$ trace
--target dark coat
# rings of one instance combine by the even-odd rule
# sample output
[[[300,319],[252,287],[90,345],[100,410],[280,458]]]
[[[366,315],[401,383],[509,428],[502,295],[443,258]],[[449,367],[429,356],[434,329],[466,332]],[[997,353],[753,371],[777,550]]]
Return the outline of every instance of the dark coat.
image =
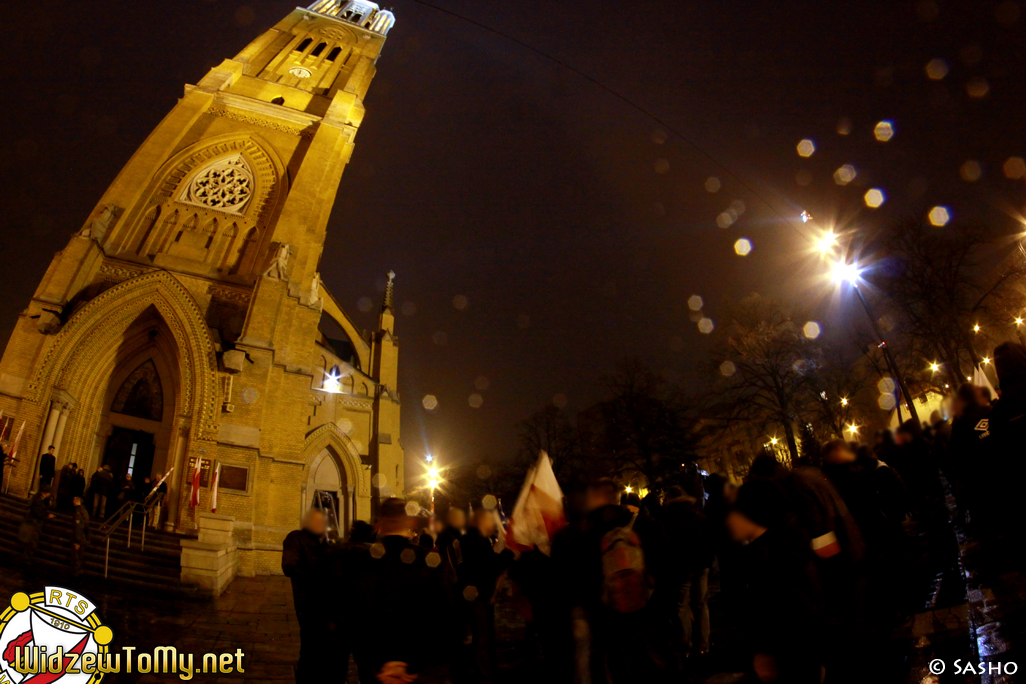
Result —
[[[454,613],[453,593],[439,553],[411,543],[402,536],[386,536],[374,544],[353,546],[346,573],[352,580],[345,585],[352,587],[352,613],[361,617],[360,628],[354,636],[354,648],[361,672],[378,673],[385,662],[398,661],[407,663],[412,674],[450,663],[455,645],[456,631],[451,623]]]
[[[713,534],[709,521],[699,508],[697,499],[688,495],[665,502],[662,519],[669,545],[668,552],[671,574],[683,582],[696,573],[711,567],[714,556]]]
[[[768,531],[744,548],[745,578],[745,595],[739,605],[743,608],[743,637],[751,655],[766,654],[773,657],[780,671],[780,681],[818,683],[824,631],[826,627],[824,602],[813,556],[799,533],[785,525]]]
[[[306,530],[298,530],[289,533],[283,543],[282,568],[284,574],[291,579],[295,607],[299,619],[328,619],[327,610],[322,599],[323,593],[327,588],[326,577],[325,545],[319,537]]]
[[[74,523],[73,534],[73,543],[81,546],[85,546],[90,542],[89,515],[84,505],[75,506],[73,522]]]
[[[512,551],[506,549],[498,554],[494,551],[490,540],[485,538],[475,527],[470,527],[462,538],[461,544],[463,561],[458,572],[459,586],[465,598],[488,603],[493,597],[500,575],[512,565],[514,558]],[[466,591],[473,586],[473,593]]]
[[[53,454],[45,453],[41,455],[39,470],[39,475],[42,480],[48,481],[52,481],[55,475],[56,458]]]

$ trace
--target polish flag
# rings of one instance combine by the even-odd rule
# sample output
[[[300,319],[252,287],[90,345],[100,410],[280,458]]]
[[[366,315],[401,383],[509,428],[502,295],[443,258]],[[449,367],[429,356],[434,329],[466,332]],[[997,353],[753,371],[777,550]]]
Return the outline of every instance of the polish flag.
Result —
[[[552,538],[557,531],[566,525],[563,503],[563,494],[554,474],[549,456],[542,450],[537,462],[528,473],[509,521],[506,537],[506,543],[511,549],[523,551],[536,547],[546,555],[550,555]]]
[[[195,466],[192,474],[191,497],[190,507],[194,508],[199,505],[202,464],[202,459],[198,455],[195,460]]]
[[[10,455],[11,460],[16,460],[17,451],[24,427],[25,427],[25,420],[20,427],[16,437],[13,443],[12,449]]]
[[[216,514],[218,496],[219,478],[221,468],[221,464],[218,462],[214,471],[211,486],[211,512]]]

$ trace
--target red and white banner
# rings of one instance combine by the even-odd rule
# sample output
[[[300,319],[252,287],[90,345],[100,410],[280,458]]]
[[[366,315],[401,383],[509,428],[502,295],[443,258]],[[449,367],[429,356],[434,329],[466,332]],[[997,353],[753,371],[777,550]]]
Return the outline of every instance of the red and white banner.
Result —
[[[22,424],[19,429],[11,450],[10,457],[13,461],[16,457],[17,451],[24,427],[25,427],[25,420]]]
[[[216,513],[218,497],[219,481],[219,477],[221,468],[221,464],[218,462],[214,471],[211,484],[211,512]]]
[[[191,491],[191,500],[190,505],[193,509],[198,506],[200,501],[200,490],[202,467],[202,459],[198,456],[195,457],[195,466],[192,474]]]
[[[510,518],[505,542],[511,549],[523,551],[536,547],[544,554],[550,555],[552,538],[557,531],[566,525],[563,502],[563,494],[554,474],[549,456],[542,450],[537,461],[528,474]]]

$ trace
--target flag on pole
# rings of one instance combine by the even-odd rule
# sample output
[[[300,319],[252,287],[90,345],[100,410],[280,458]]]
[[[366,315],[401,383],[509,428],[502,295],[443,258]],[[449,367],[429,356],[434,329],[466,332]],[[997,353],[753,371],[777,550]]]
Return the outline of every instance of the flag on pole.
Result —
[[[211,484],[211,512],[216,514],[218,496],[219,476],[221,468],[221,464],[218,462],[214,471]]]
[[[202,462],[201,458],[198,454],[195,458],[195,466],[192,474],[191,497],[190,507],[194,508],[199,505]]]
[[[981,366],[975,366],[973,376],[973,384],[978,387],[987,388],[990,392],[992,399],[996,398],[998,396],[986,373]]]
[[[11,460],[16,460],[17,451],[22,433],[25,426],[25,420],[20,427],[16,437],[13,444],[10,456]]]
[[[537,462],[528,473],[510,518],[506,538],[508,546],[513,549],[523,551],[536,547],[544,554],[550,555],[552,538],[559,529],[566,525],[563,503],[563,494],[555,477],[548,454],[541,450]]]
[[[153,495],[157,490],[167,479],[174,470],[174,465],[159,481],[155,483],[153,487],[147,496],[148,497]]]

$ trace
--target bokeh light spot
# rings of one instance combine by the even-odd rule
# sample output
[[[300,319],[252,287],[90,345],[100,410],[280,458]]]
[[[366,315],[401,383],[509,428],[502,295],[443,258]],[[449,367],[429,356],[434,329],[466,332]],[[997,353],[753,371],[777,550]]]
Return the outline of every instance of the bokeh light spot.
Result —
[[[474,383],[475,388],[480,391],[484,391],[490,388],[490,381],[486,376],[480,375],[475,378]]]
[[[852,124],[851,120],[846,117],[840,119],[837,124],[836,130],[838,134],[844,136],[849,135],[852,129]]]
[[[658,144],[663,144],[668,138],[668,134],[664,130],[660,129],[655,129],[651,135],[651,139],[653,143]]]
[[[989,91],[989,84],[986,79],[979,77],[975,77],[968,82],[966,88],[968,95],[972,98],[977,99],[985,97]]]
[[[878,381],[877,386],[878,391],[882,394],[893,394],[895,388],[895,384],[892,378],[888,377],[884,377]]]
[[[704,305],[704,301],[700,295],[695,294],[690,297],[689,298],[687,303],[690,310],[695,311],[700,311]]]
[[[880,409],[887,411],[892,410],[896,404],[895,395],[886,393],[880,395],[877,402]]]
[[[797,146],[797,151],[800,156],[806,158],[812,156],[816,149],[814,142],[810,139],[802,139]]]
[[[497,500],[495,496],[491,494],[486,494],[482,499],[482,504],[485,509],[490,510],[494,510],[497,505]]]
[[[878,122],[874,128],[874,136],[878,141],[885,142],[890,140],[895,134],[893,123],[887,120],[883,120]]]
[[[358,309],[362,312],[369,312],[373,307],[373,301],[368,297],[363,297],[358,300],[357,305]]]
[[[725,229],[730,227],[735,219],[730,213],[725,211],[721,213],[717,216],[716,222],[719,227]]]
[[[982,175],[982,169],[980,164],[974,160],[967,160],[960,168],[960,175],[963,180],[970,182],[976,182]]]
[[[456,309],[461,311],[466,309],[469,303],[469,299],[464,295],[458,295],[453,298],[453,305]]]
[[[736,373],[736,367],[734,363],[728,360],[727,360],[720,364],[719,369],[720,374],[724,377],[730,377]]]
[[[409,501],[405,507],[406,515],[411,517],[415,517],[419,515],[421,511],[421,507],[420,504],[414,501]]]
[[[670,164],[668,160],[664,158],[659,158],[654,163],[654,169],[656,173],[663,174],[667,173],[670,168]]]
[[[468,401],[470,407],[475,408],[480,408],[483,404],[483,399],[482,394],[474,393],[469,396]]]
[[[471,585],[465,588],[462,593],[463,596],[466,601],[471,602],[477,599],[479,593],[476,587]]]
[[[492,473],[492,469],[487,465],[480,465],[476,470],[476,474],[479,479],[485,480],[491,477]]]
[[[930,211],[928,217],[931,224],[938,227],[946,225],[950,220],[951,217],[948,208],[943,206],[935,206]]]
[[[846,185],[855,179],[857,172],[854,166],[850,164],[844,164],[835,171],[834,176],[834,180],[836,184],[842,186]]]
[[[704,186],[705,190],[710,193],[715,193],[719,191],[721,187],[721,181],[716,177],[710,177],[705,180]]]
[[[413,564],[416,558],[416,552],[412,548],[408,548],[401,551],[400,558],[403,563],[408,565]]]
[[[936,58],[929,61],[925,68],[927,76],[932,80],[942,80],[949,73],[949,67],[946,61],[940,58]]]
[[[884,193],[881,189],[873,188],[865,192],[864,199],[866,205],[871,208],[878,208],[884,203],[886,198]]]
[[[428,567],[435,568],[439,566],[441,562],[441,558],[439,553],[433,551],[429,552],[425,558],[425,562]]]
[[[735,253],[741,256],[747,256],[752,250],[752,246],[751,241],[745,238],[740,238],[734,244],[734,249]]]
[[[712,320],[708,318],[704,317],[699,320],[697,326],[699,331],[703,334],[707,334],[711,333],[714,329],[714,324]]]
[[[814,321],[808,321],[803,328],[803,333],[806,338],[811,339],[817,339],[822,332],[820,324]]]
[[[1021,157],[1010,157],[1003,165],[1003,171],[1005,176],[1010,179],[1019,179],[1026,175],[1026,161]]]
[[[434,411],[438,407],[439,403],[436,396],[429,394],[424,396],[422,400],[422,404],[426,410],[430,411]]]

